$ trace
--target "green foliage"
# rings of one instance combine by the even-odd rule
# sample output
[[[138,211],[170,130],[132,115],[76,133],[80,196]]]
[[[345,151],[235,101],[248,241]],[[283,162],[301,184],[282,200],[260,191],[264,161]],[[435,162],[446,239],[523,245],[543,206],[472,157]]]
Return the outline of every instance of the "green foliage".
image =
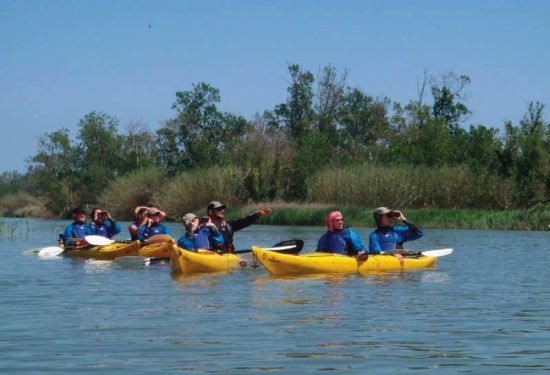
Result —
[[[0,198],[8,194],[12,194],[23,191],[27,191],[31,189],[30,188],[28,180],[28,176],[17,171],[4,171],[0,176]]]
[[[308,189],[307,202],[327,202],[337,205],[348,205],[352,203],[365,207],[385,206],[415,208],[431,207],[436,208],[467,208],[472,207],[489,209],[494,208],[503,209],[508,207],[514,193],[513,187],[509,181],[490,174],[474,174],[468,167],[412,168],[405,166],[390,167],[365,164],[365,165],[334,169],[327,169],[315,175],[307,183]]]
[[[82,201],[94,201],[112,179],[121,174],[124,170],[124,160],[122,153],[123,138],[118,133],[118,120],[104,113],[94,111],[84,116],[79,122],[79,134],[77,138],[81,141],[77,147],[79,178],[82,183],[80,188]]]
[[[147,168],[149,169],[137,170],[117,178],[112,181],[106,186],[98,200],[99,204],[107,209],[116,219],[134,220],[134,208],[141,205],[149,206],[154,205],[157,201],[158,197],[162,192],[165,185],[169,181],[164,171],[157,168]]]
[[[164,185],[158,195],[156,195],[155,202],[160,208],[166,210],[168,216],[174,219],[179,220],[185,213],[192,212],[198,215],[205,214],[205,210],[208,203],[213,200],[221,201],[229,205],[234,205],[238,204],[247,198],[246,193],[242,190],[243,182],[246,176],[244,172],[237,168],[223,168],[213,167],[208,169],[194,170],[180,173]]]
[[[313,101],[314,97],[313,88],[314,78],[313,74],[307,71],[304,72],[300,66],[296,64],[291,64],[288,68],[290,74],[291,82],[287,90],[288,94],[286,103],[281,104],[275,107],[275,113],[278,117],[284,130],[288,133],[291,139],[295,139],[299,146],[302,138],[312,129],[314,116]]]
[[[218,90],[205,83],[200,83],[193,86],[193,91],[176,92],[176,100],[172,108],[177,110],[177,117],[166,122],[164,126],[157,132],[157,139],[159,150],[160,164],[166,167],[171,176],[181,171],[196,168],[223,164],[222,156],[224,148],[229,145],[237,138],[241,137],[250,127],[247,121],[241,116],[223,113],[217,109],[217,105],[220,101],[220,95]]]
[[[45,206],[56,215],[61,215],[69,211],[71,207],[77,203],[79,199],[77,195],[81,185],[78,165],[77,150],[70,140],[68,129],[63,129],[45,135],[39,138],[38,153],[30,159],[29,176],[30,182],[35,192],[44,198]]]
[[[522,207],[540,207],[548,204],[550,197],[550,124],[544,121],[544,105],[537,102],[529,104],[525,115],[517,125],[507,121],[502,136],[497,129],[483,125],[462,127],[469,113],[466,89],[470,83],[470,77],[449,72],[436,77],[425,74],[418,87],[418,98],[404,105],[385,98],[374,98],[359,88],[346,87],[347,72],[340,73],[331,65],[321,68],[317,77],[297,64],[288,65],[289,81],[286,101],[249,121],[238,114],[221,112],[218,108],[221,98],[219,90],[205,83],[194,84],[190,91],[178,91],[173,106],[177,114],[153,134],[141,124],[129,123],[123,136],[118,133],[119,121],[106,113],[92,112],[81,118],[76,139],[72,139],[65,128],[39,138],[38,153],[29,160],[29,169],[26,175],[5,173],[0,176],[0,197],[9,195],[9,204],[24,205],[26,201],[15,194],[27,191],[40,198],[51,213],[62,216],[77,204],[104,204],[120,218],[128,218],[136,204],[158,204],[176,218],[190,210],[202,209],[209,199],[220,199],[233,203],[283,200],[288,201],[335,204],[348,207],[390,205],[412,208],[416,207],[506,209]],[[311,223],[314,219],[308,212],[302,222]],[[425,98],[427,90],[431,92],[431,101]]]

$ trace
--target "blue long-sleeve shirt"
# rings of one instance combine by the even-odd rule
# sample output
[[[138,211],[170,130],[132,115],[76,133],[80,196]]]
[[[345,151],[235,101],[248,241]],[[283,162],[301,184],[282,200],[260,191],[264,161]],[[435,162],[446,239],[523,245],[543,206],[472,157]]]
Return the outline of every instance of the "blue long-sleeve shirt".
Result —
[[[144,224],[139,227],[138,234],[138,238],[140,241],[144,241],[155,235],[163,234],[170,235],[171,235],[169,228],[164,224],[160,223],[158,224],[154,224],[150,226],[150,227],[145,224]]]
[[[90,225],[94,235],[99,235],[104,237],[111,238],[117,234],[121,232],[121,226],[112,219],[107,219],[102,223],[96,222],[92,222]]]
[[[383,251],[395,250],[397,245],[401,245],[405,242],[415,240],[421,238],[424,234],[422,230],[414,224],[410,222],[405,222],[408,226],[399,226],[384,228],[380,228],[376,230],[369,235],[369,254],[378,254]]]
[[[189,250],[204,249],[213,249],[217,247],[222,244],[224,240],[222,234],[221,235],[214,225],[213,227],[200,227],[193,233],[188,232],[179,238],[177,242],[178,246],[185,249]]]
[[[355,255],[360,252],[365,250],[365,248],[358,233],[347,227],[343,229],[335,231],[328,231],[322,235],[318,242],[317,251],[350,255]]]
[[[73,222],[66,227],[63,234],[63,241],[65,246],[70,246],[75,245],[78,240],[82,240],[87,235],[91,235],[95,233],[91,226],[87,223],[83,223]]]

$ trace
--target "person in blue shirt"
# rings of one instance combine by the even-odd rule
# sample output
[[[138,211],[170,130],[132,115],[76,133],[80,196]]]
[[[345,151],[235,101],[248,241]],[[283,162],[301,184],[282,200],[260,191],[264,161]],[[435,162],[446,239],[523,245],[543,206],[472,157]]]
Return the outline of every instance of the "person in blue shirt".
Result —
[[[74,208],[71,212],[71,217],[73,222],[66,227],[62,236],[64,246],[69,247],[75,246],[79,245],[84,244],[84,237],[87,235],[95,234],[89,224],[86,223],[86,214],[84,209],[80,206]]]
[[[148,213],[148,218],[145,224],[143,224],[139,227],[138,236],[139,241],[145,241],[156,235],[171,235],[169,228],[164,224],[160,222],[167,214],[155,207],[150,207]]]
[[[358,233],[344,224],[344,218],[341,212],[337,211],[333,211],[328,214],[326,220],[328,231],[319,238],[316,252],[324,252],[342,254],[352,256],[356,256],[361,260],[365,260],[367,256],[365,248]]]
[[[94,235],[102,236],[110,239],[117,234],[121,232],[121,227],[111,216],[109,212],[101,208],[94,208],[92,211],[92,221],[90,226]]]
[[[403,243],[421,238],[424,234],[421,228],[406,219],[402,212],[397,210],[391,210],[386,207],[378,207],[373,213],[374,218],[377,226],[377,229],[369,235],[369,254],[377,254],[390,251],[403,263],[403,257],[400,253],[399,249],[403,249]],[[391,226],[394,219],[406,225],[403,226]],[[398,252],[394,253],[397,248]]]
[[[134,209],[135,217],[135,221],[130,225],[128,229],[129,229],[130,237],[132,241],[138,240],[138,234],[140,226],[147,223],[149,207],[145,206],[139,206]]]
[[[184,225],[186,229],[186,233],[179,238],[177,242],[178,246],[188,250],[195,251],[198,249],[213,249],[218,247],[224,241],[223,237],[211,220],[210,217],[198,218],[194,213],[188,213],[183,216]]]

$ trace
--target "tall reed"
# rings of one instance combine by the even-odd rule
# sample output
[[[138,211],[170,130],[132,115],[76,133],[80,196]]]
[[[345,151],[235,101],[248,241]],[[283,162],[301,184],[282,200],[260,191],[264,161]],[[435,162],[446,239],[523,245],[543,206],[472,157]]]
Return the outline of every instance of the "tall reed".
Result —
[[[193,212],[200,216],[206,214],[205,210],[208,203],[213,200],[217,200],[229,205],[238,205],[247,198],[247,194],[244,188],[244,180],[246,176],[245,172],[237,168],[228,167],[224,168],[213,167],[209,169],[191,171],[182,173],[171,180],[162,188],[162,193],[156,196],[155,203],[166,210],[169,217],[178,220],[187,212]]]
[[[369,164],[344,168],[323,170],[308,180],[308,202],[344,205],[357,205],[365,207],[385,206],[415,208],[457,208],[502,209],[508,208],[514,193],[514,188],[511,182],[490,174],[475,174],[468,168],[463,166],[435,168],[413,168],[401,166],[383,167]]]
[[[161,192],[163,187],[168,180],[168,178],[164,172],[156,168],[150,169],[138,170],[116,179],[106,188],[100,198],[99,204],[111,212],[112,216],[118,219],[124,219],[128,220],[134,218],[134,207],[144,205],[150,205],[154,203],[156,198]]]

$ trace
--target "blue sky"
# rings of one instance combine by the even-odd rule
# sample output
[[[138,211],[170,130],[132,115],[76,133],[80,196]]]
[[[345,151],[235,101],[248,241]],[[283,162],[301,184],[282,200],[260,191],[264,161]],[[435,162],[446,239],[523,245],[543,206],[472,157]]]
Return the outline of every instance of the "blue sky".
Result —
[[[36,153],[38,137],[66,126],[76,137],[78,120],[93,110],[105,112],[121,120],[121,130],[131,121],[144,123],[153,131],[176,113],[171,109],[176,91],[191,90],[194,83],[207,82],[221,91],[220,109],[250,117],[285,101],[288,82],[287,65],[294,62],[314,73],[330,63],[341,71],[348,69],[348,86],[359,87],[371,96],[385,96],[394,101],[405,103],[417,97],[417,83],[425,70],[434,75],[450,71],[471,76],[468,105],[473,113],[467,124],[501,127],[506,119],[517,123],[525,113],[528,102],[539,101],[550,106],[550,0],[483,0],[443,1],[439,0],[333,1],[280,0],[168,1],[0,0],[0,119],[3,135],[0,150],[0,173],[7,170],[25,171],[25,160]],[[544,119],[550,120],[548,108]]]

